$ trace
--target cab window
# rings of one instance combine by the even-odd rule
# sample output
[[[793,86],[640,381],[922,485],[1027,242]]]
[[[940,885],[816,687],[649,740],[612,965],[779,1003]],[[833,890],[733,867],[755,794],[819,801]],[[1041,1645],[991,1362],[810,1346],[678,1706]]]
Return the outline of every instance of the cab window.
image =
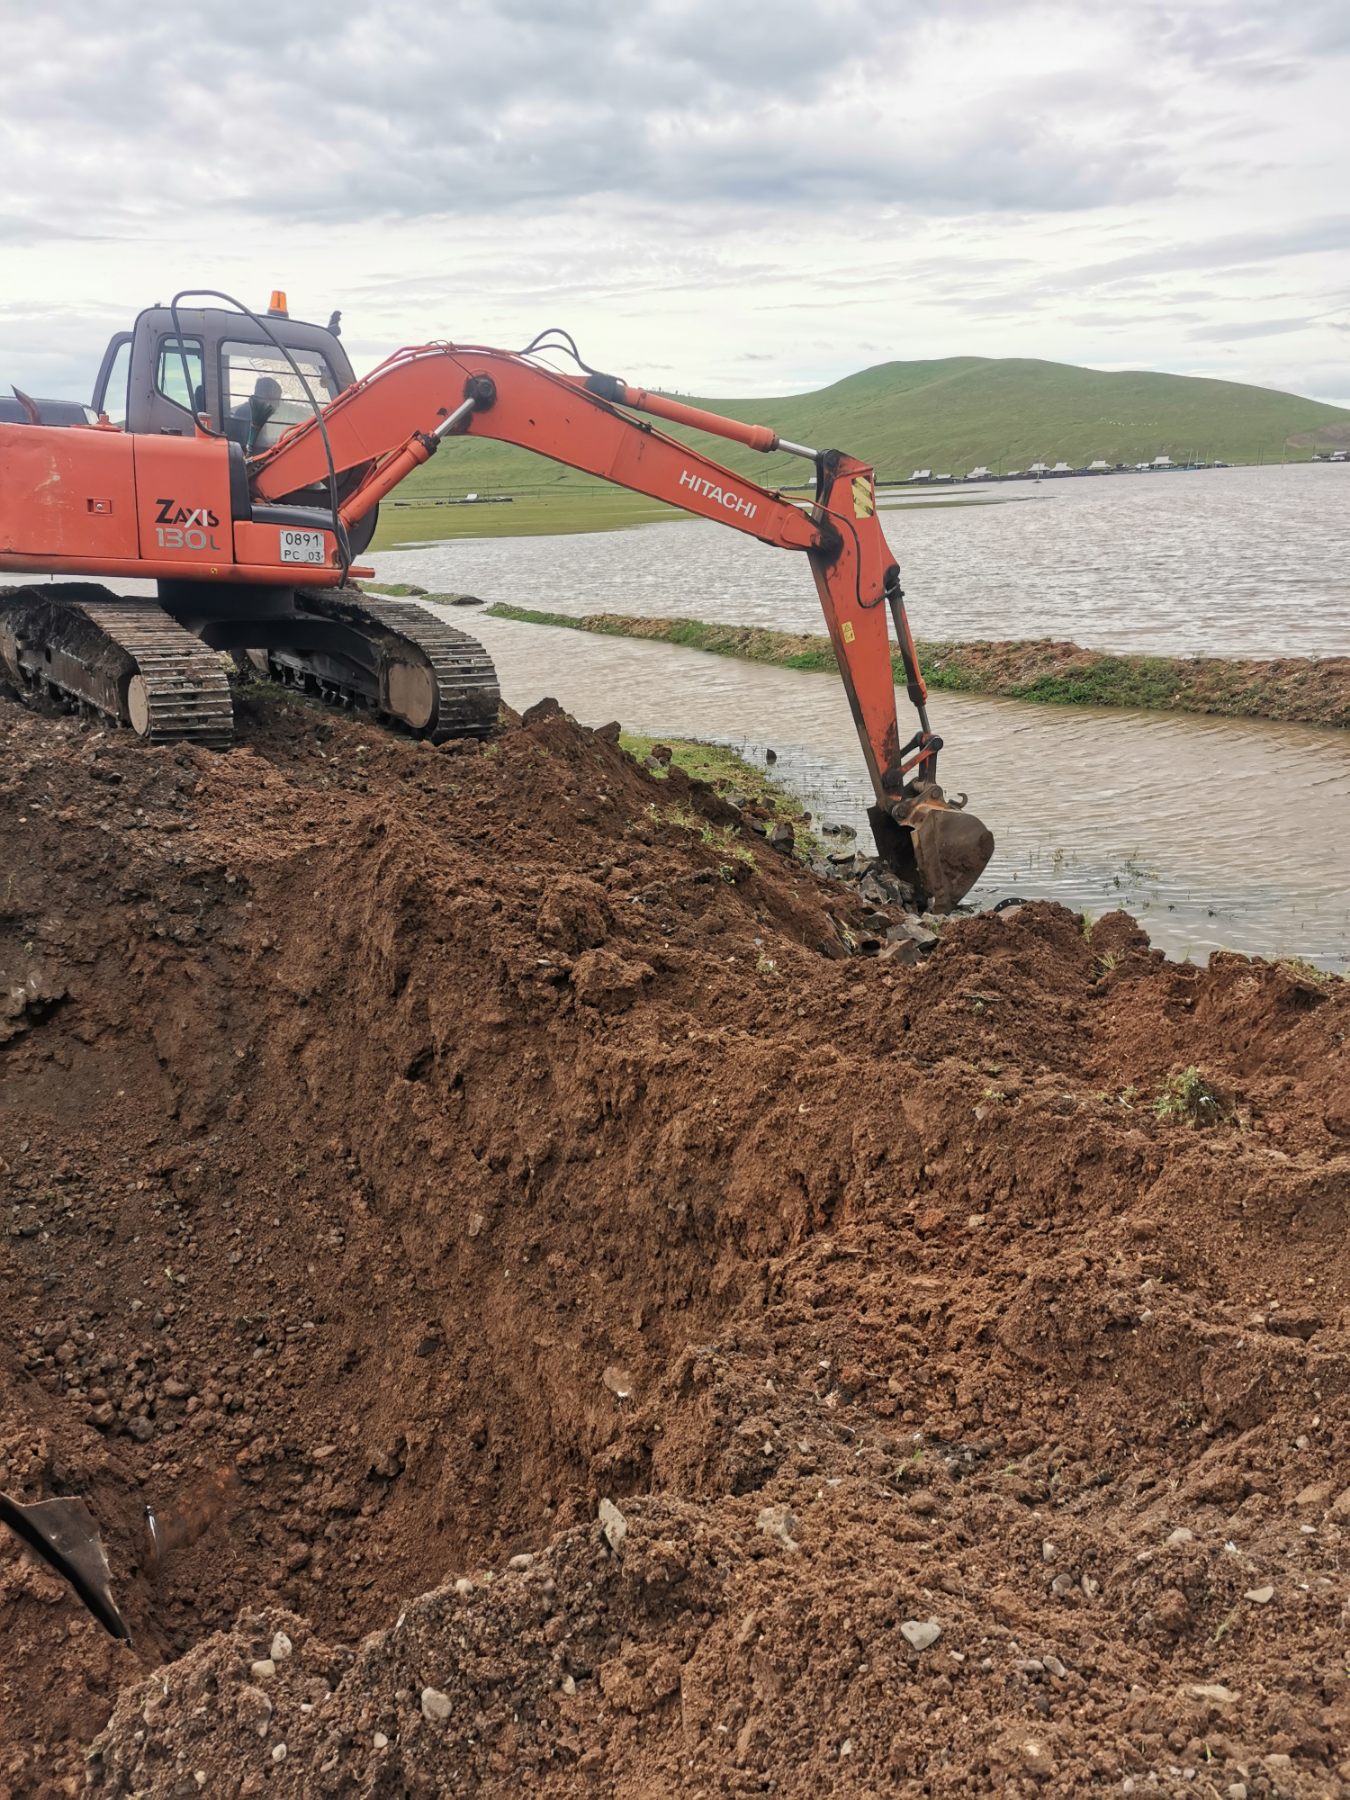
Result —
[[[271,447],[288,428],[313,416],[311,402],[286,357],[272,345],[227,341],[221,345],[224,430],[251,454]],[[328,361],[316,350],[295,348],[290,353],[319,406],[325,406],[339,391]]]
[[[161,395],[194,415],[205,410],[202,348],[199,340],[167,338],[161,342],[157,364],[156,387]]]
[[[125,430],[128,416],[128,399],[132,340],[128,337],[119,345],[110,368],[102,397],[102,406],[110,423]]]

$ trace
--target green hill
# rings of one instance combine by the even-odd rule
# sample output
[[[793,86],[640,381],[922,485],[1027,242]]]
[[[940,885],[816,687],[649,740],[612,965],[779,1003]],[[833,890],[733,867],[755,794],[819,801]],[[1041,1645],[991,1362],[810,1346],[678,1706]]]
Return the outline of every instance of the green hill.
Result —
[[[1113,373],[1038,360],[961,357],[925,362],[889,362],[859,372],[815,392],[774,398],[688,397],[692,403],[775,428],[781,435],[821,447],[842,448],[871,462],[885,479],[906,479],[916,467],[960,474],[973,466],[1024,468],[1034,460],[1080,466],[1099,458],[1111,463],[1150,460],[1159,455],[1241,463],[1310,457],[1317,447],[1343,447],[1350,438],[1350,411],[1301,397],[1238,383],[1146,372]],[[602,485],[531,453],[486,441],[452,442],[399,490],[403,501],[477,492],[507,492],[544,501],[560,489],[594,489]],[[381,543],[405,536],[448,535],[471,530],[561,529],[556,517],[532,528],[518,502],[511,519],[485,523],[486,509],[440,509],[440,517],[393,513],[381,527]],[[715,438],[681,433],[724,462],[770,484],[803,482],[805,465],[784,456],[761,457]],[[661,511],[646,503],[642,517]]]

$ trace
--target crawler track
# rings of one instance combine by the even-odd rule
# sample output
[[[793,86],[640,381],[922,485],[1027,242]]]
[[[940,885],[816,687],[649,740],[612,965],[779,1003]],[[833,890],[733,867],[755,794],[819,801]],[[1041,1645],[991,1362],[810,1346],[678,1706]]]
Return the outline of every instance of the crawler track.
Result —
[[[344,590],[331,594],[307,592],[296,615],[298,644],[281,644],[253,657],[255,667],[288,684],[301,685],[334,705],[362,705],[413,734],[438,742],[457,736],[486,736],[497,724],[500,694],[494,665],[478,640],[443,622],[421,605]],[[324,621],[336,629],[328,643],[313,622]],[[306,634],[317,641],[313,647],[304,644]]]
[[[123,599],[94,584],[76,583],[0,588],[0,665],[18,687],[83,706],[155,743],[192,742],[211,748],[227,748],[233,737],[233,713],[226,672],[218,656],[149,599]]]

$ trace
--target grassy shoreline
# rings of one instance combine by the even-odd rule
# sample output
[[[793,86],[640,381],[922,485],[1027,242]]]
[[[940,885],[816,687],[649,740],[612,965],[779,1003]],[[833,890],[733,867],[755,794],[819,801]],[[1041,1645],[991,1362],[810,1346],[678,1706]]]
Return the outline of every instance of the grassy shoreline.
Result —
[[[918,649],[927,684],[934,690],[977,693],[1049,704],[1073,704],[1182,712],[1347,728],[1350,724],[1350,657],[1256,660],[1113,655],[1050,639],[919,643]],[[642,618],[618,614],[567,615],[499,602],[486,608],[490,616],[605,635],[652,640],[796,670],[833,671],[836,665],[830,642],[824,634],[794,634],[679,618]],[[897,651],[892,657],[898,681],[903,679]]]

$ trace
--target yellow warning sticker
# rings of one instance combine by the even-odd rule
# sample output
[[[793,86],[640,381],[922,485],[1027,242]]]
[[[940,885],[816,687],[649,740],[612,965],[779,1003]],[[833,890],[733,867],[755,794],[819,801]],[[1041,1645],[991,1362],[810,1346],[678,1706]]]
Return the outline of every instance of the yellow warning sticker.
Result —
[[[842,626],[842,634],[844,642],[850,644],[855,641],[855,633],[853,625],[849,622],[844,622]]]
[[[855,512],[855,517],[861,519],[873,516],[875,509],[875,500],[871,479],[866,477],[855,477],[852,482],[852,488]]]

